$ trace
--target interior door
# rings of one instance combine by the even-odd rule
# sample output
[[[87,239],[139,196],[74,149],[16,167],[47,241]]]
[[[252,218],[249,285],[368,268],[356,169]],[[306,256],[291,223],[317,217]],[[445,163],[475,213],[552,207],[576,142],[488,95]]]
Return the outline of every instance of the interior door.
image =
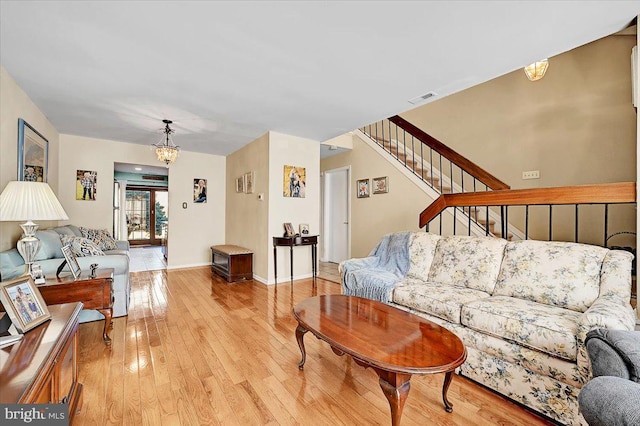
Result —
[[[325,171],[325,210],[324,230],[326,248],[325,250],[327,261],[338,263],[349,258],[349,233],[350,229],[349,224],[349,171],[347,168]]]
[[[129,242],[133,245],[161,245],[163,239],[165,235],[168,224],[168,197],[166,189],[161,189],[127,186],[126,195],[126,215],[128,235]]]

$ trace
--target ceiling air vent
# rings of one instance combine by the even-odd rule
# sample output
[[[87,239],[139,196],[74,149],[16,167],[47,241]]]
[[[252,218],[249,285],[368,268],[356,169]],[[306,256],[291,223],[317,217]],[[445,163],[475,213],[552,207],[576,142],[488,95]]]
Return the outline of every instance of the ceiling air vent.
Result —
[[[425,94],[415,98],[409,100],[409,103],[414,104],[419,104],[437,95],[435,92],[429,92]]]

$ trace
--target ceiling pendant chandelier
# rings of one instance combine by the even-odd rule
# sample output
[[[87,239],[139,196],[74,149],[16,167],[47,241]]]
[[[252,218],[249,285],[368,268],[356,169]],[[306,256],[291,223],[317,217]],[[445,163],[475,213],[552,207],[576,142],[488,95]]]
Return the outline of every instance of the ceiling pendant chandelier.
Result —
[[[527,77],[531,81],[535,81],[539,80],[543,78],[549,65],[548,59],[543,59],[543,60],[535,62],[525,67],[524,71]]]
[[[178,156],[179,151],[180,151],[179,147],[174,144],[170,136],[175,131],[168,126],[173,122],[167,119],[164,119],[165,126],[163,130],[164,135],[162,140],[156,144],[151,145],[155,148],[156,155],[158,160],[165,163],[167,167],[171,164],[174,163]]]

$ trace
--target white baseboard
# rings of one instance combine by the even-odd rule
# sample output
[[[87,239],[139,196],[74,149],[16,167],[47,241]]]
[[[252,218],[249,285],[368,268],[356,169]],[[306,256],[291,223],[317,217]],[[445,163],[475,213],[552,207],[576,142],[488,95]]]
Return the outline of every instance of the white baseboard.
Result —
[[[187,264],[181,265],[177,265],[167,266],[166,268],[167,270],[182,269],[198,267],[206,266],[210,266],[211,264],[210,262],[206,262],[204,263]]]

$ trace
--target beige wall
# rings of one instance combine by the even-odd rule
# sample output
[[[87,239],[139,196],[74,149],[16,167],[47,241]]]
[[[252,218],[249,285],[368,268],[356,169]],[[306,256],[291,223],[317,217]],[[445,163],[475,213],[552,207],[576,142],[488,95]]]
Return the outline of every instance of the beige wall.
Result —
[[[210,264],[210,245],[225,243],[225,183],[226,179],[225,158],[220,156],[182,151],[175,164],[169,167],[169,249],[168,268],[175,268]],[[60,137],[59,198],[70,218],[69,223],[87,227],[112,229],[112,210],[114,162],[159,166],[155,156],[148,146],[62,134]],[[75,183],[77,170],[91,170],[97,172],[98,186],[96,201],[75,200]],[[207,178],[207,203],[193,204],[193,178]],[[183,201],[187,203],[187,209],[182,208]]]
[[[268,277],[271,283],[274,275],[271,236],[281,236],[284,232],[283,223],[288,222],[292,223],[295,231],[299,232],[299,223],[309,224],[310,235],[318,235],[320,230],[320,142],[274,132],[269,132],[269,240],[266,245],[271,248],[269,252]],[[283,197],[283,173],[285,165],[306,167],[306,185],[305,198]],[[311,251],[309,247],[295,247],[294,252],[294,279],[311,276]],[[291,275],[289,253],[287,248],[280,247],[277,251],[278,255],[278,280],[288,279]]]
[[[226,190],[226,242],[248,248],[254,252],[253,263],[254,274],[265,282],[268,275],[268,258],[271,248],[268,243],[270,237],[268,228],[269,208],[269,137],[268,132],[250,144],[231,154],[226,159],[226,173],[227,177]],[[236,179],[249,171],[254,171],[254,194],[236,193]],[[258,200],[258,194],[264,194],[264,200]]]
[[[636,113],[631,102],[630,55],[636,36],[610,36],[552,58],[546,76],[537,82],[528,81],[523,71],[519,70],[401,114],[406,119],[495,175],[515,189],[624,181],[635,181]],[[522,171],[539,170],[542,178],[534,180],[521,180]]]
[[[273,246],[271,237],[283,235],[283,223],[291,222],[297,231],[300,223],[310,224],[310,233],[319,234],[320,186],[319,180],[320,146],[319,142],[273,132],[269,132],[248,145],[233,153],[227,157],[227,243],[244,246],[254,251],[254,277],[263,283],[274,283]],[[292,165],[306,168],[306,185],[305,198],[283,198],[283,171],[285,165]],[[296,247],[294,253],[294,279],[311,276],[311,252],[309,247]],[[243,174],[253,170],[255,174],[255,189],[253,194],[240,194],[235,192],[235,179]],[[290,270],[289,249],[280,247],[278,251],[278,281],[290,279]],[[264,194],[264,201],[258,199],[258,194]]]
[[[17,84],[4,67],[0,66],[0,191],[4,189],[8,182],[17,180],[18,148],[18,119],[22,118],[40,133],[49,141],[48,154],[48,183],[56,194],[58,190],[58,170],[59,136],[58,132],[45,116],[36,106],[27,95]],[[0,252],[14,247],[21,234],[21,230],[18,226],[19,222],[0,222]],[[36,221],[41,227],[54,226],[57,222]]]
[[[321,160],[321,172],[351,165],[351,257],[364,257],[370,252],[386,233],[408,230],[418,230],[418,215],[432,201],[426,194],[383,157],[357,137],[353,135],[353,150],[345,153],[329,157]],[[389,192],[385,194],[372,194],[367,198],[357,198],[356,181],[360,179],[380,177],[388,176]]]

